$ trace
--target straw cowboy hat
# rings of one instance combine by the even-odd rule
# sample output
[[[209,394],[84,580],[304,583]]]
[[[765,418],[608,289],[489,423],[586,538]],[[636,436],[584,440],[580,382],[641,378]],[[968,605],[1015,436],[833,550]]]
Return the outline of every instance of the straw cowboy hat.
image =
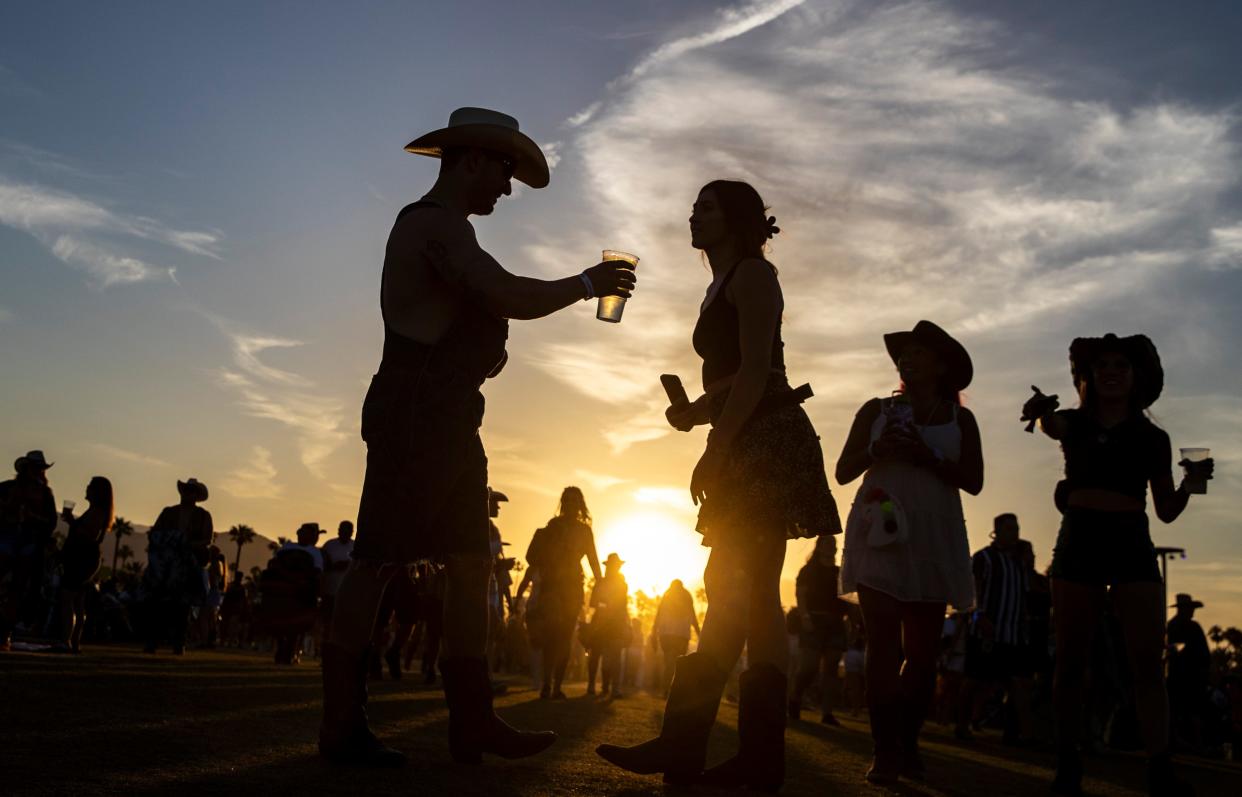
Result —
[[[14,470],[19,471],[28,466],[33,466],[44,470],[48,469],[55,464],[47,462],[44,453],[40,450],[31,450],[26,455],[16,459],[14,463]]]
[[[447,126],[425,134],[406,145],[405,151],[438,159],[446,148],[459,147],[471,147],[502,153],[511,157],[515,163],[514,177],[532,188],[541,189],[548,185],[550,177],[549,168],[542,151],[532,139],[520,132],[518,121],[514,118],[499,112],[481,108],[463,107],[452,112]]]
[[[179,493],[188,497],[197,502],[202,502],[207,500],[209,495],[207,486],[192,477],[183,483],[180,479],[177,483]]]
[[[968,387],[973,378],[973,365],[970,357],[964,346],[937,325],[927,320],[920,320],[912,330],[895,332],[884,335],[885,347],[896,365],[903,350],[912,343],[917,343],[935,352],[946,367],[945,378],[948,382],[948,386],[955,391],[961,391]]]
[[[1134,392],[1142,409],[1147,409],[1158,399],[1162,392],[1164,373],[1157,349],[1147,336],[1139,334],[1121,338],[1111,332],[1102,337],[1094,338],[1075,338],[1069,349],[1072,377],[1077,388],[1086,380],[1095,362],[1102,354],[1110,352],[1122,354],[1130,361],[1134,374]]]
[[[1205,605],[1200,601],[1192,599],[1192,595],[1185,593],[1177,593],[1175,603],[1170,608],[1187,608],[1194,609],[1201,608]]]

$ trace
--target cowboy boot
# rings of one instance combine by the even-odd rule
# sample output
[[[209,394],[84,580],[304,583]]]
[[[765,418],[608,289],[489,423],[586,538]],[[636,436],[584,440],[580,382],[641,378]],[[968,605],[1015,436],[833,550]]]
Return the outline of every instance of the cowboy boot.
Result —
[[[874,701],[869,710],[874,749],[873,763],[864,777],[870,782],[880,784],[893,784],[899,779],[902,760],[899,733],[900,706],[895,702],[884,702]]]
[[[370,657],[370,648],[354,654],[337,643],[324,643],[322,650],[322,673],[324,700],[324,712],[319,734],[319,749],[321,756],[338,763],[377,767],[396,767],[405,764],[405,755],[379,741],[369,729],[367,719],[366,663]]]
[[[686,783],[699,776],[704,766],[708,739],[728,676],[705,654],[696,652],[679,658],[670,690],[660,736],[631,747],[603,744],[597,747],[596,753],[614,765],[638,774],[664,773],[666,783]]]
[[[926,767],[921,757],[919,749],[919,736],[923,722],[923,711],[904,706],[897,718],[899,733],[898,739],[900,747],[900,771],[902,776],[914,780],[921,781],[926,779]]]
[[[450,753],[456,762],[466,764],[477,764],[481,762],[483,752],[509,759],[523,758],[534,755],[546,749],[557,740],[556,734],[549,731],[520,731],[508,725],[494,711],[493,694],[486,659],[471,657],[456,657],[440,659],[440,670],[449,711],[449,739]]]
[[[739,751],[734,757],[704,772],[698,783],[723,788],[736,788],[743,785],[750,789],[775,794],[783,784],[785,768],[784,753],[784,739],[786,707],[782,699],[787,687],[787,677],[771,664],[758,664],[741,674],[739,681],[738,729]]]

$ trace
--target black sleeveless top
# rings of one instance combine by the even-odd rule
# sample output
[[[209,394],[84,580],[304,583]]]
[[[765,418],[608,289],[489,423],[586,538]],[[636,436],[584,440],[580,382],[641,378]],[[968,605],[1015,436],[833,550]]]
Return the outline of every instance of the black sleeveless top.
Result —
[[[384,316],[385,338],[380,371],[394,369],[437,374],[445,376],[461,375],[476,387],[502,370],[507,360],[506,344],[508,331],[508,321],[488,311],[480,297],[468,292],[462,298],[458,313],[439,341],[433,344],[419,342],[392,329]],[[397,223],[407,214],[418,209],[439,206],[434,202],[423,200],[406,206],[397,216]],[[383,276],[381,282],[381,315],[384,317]],[[384,266],[385,273],[388,265],[386,258]]]
[[[1141,499],[1146,497],[1148,483],[1162,466],[1162,451],[1169,448],[1168,435],[1143,416],[1132,417],[1108,429],[1099,425],[1089,413],[1075,408],[1058,412],[1067,422],[1066,431],[1061,441],[1065,459],[1065,481],[1068,489],[1102,489]]]
[[[736,263],[725,276],[712,300],[701,312],[692,337],[694,349],[703,360],[702,379],[705,387],[737,373],[741,365],[740,328],[737,308],[726,299],[726,291],[738,268]],[[781,323],[779,317],[772,341],[771,369],[784,373],[783,344],[781,337]]]

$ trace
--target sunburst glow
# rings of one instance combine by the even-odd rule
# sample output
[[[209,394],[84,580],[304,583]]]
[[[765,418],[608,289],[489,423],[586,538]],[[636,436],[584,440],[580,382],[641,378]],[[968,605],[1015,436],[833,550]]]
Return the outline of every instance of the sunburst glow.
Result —
[[[636,511],[609,522],[596,535],[596,542],[601,561],[611,552],[616,552],[626,563],[622,570],[632,593],[641,589],[649,595],[661,595],[673,579],[681,579],[692,592],[701,584],[703,570],[709,551],[700,545],[701,539],[690,523],[680,521],[668,513],[653,509]]]

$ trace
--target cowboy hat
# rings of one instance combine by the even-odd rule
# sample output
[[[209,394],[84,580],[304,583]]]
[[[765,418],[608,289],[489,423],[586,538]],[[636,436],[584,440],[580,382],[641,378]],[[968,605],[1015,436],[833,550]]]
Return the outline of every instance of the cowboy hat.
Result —
[[[55,464],[47,462],[44,453],[40,450],[31,450],[26,455],[16,459],[14,463],[14,471],[21,471],[24,467],[32,465],[46,470]]]
[[[1201,601],[1193,600],[1191,595],[1186,593],[1177,593],[1175,604],[1171,605],[1171,608],[1180,608],[1185,607],[1194,609],[1203,607],[1204,605]]]
[[[299,537],[305,534],[313,535],[316,537],[327,533],[327,531],[321,528],[317,522],[305,522],[297,530],[295,534]]]
[[[1138,334],[1122,338],[1112,333],[1096,338],[1075,338],[1069,349],[1072,376],[1076,387],[1080,387],[1090,373],[1095,362],[1103,353],[1112,352],[1124,355],[1130,362],[1135,373],[1134,390],[1142,409],[1147,409],[1158,399],[1162,391],[1164,374],[1159,355],[1152,341],[1146,335]]]
[[[614,565],[620,566],[626,563],[619,557],[617,553],[614,552],[609,554],[605,561],[605,567]]]
[[[884,335],[885,346],[893,362],[897,364],[901,354],[910,344],[917,343],[935,352],[946,367],[945,378],[953,391],[963,391],[973,380],[973,367],[971,359],[964,346],[937,325],[929,321],[920,320],[912,330],[895,332]]]
[[[489,500],[493,502],[509,502],[509,499],[507,495],[499,491],[493,489],[489,487],[488,489],[489,493]]]
[[[197,502],[207,501],[208,497],[208,489],[206,485],[200,482],[196,478],[192,477],[184,482],[178,480],[177,485],[180,494],[187,495]]]
[[[548,185],[550,177],[548,165],[541,149],[532,139],[520,132],[518,121],[514,118],[499,112],[481,108],[463,107],[452,112],[447,126],[423,135],[406,145],[405,151],[439,159],[447,147],[470,147],[499,152],[512,157],[515,162],[514,177],[532,188],[539,189]]]

